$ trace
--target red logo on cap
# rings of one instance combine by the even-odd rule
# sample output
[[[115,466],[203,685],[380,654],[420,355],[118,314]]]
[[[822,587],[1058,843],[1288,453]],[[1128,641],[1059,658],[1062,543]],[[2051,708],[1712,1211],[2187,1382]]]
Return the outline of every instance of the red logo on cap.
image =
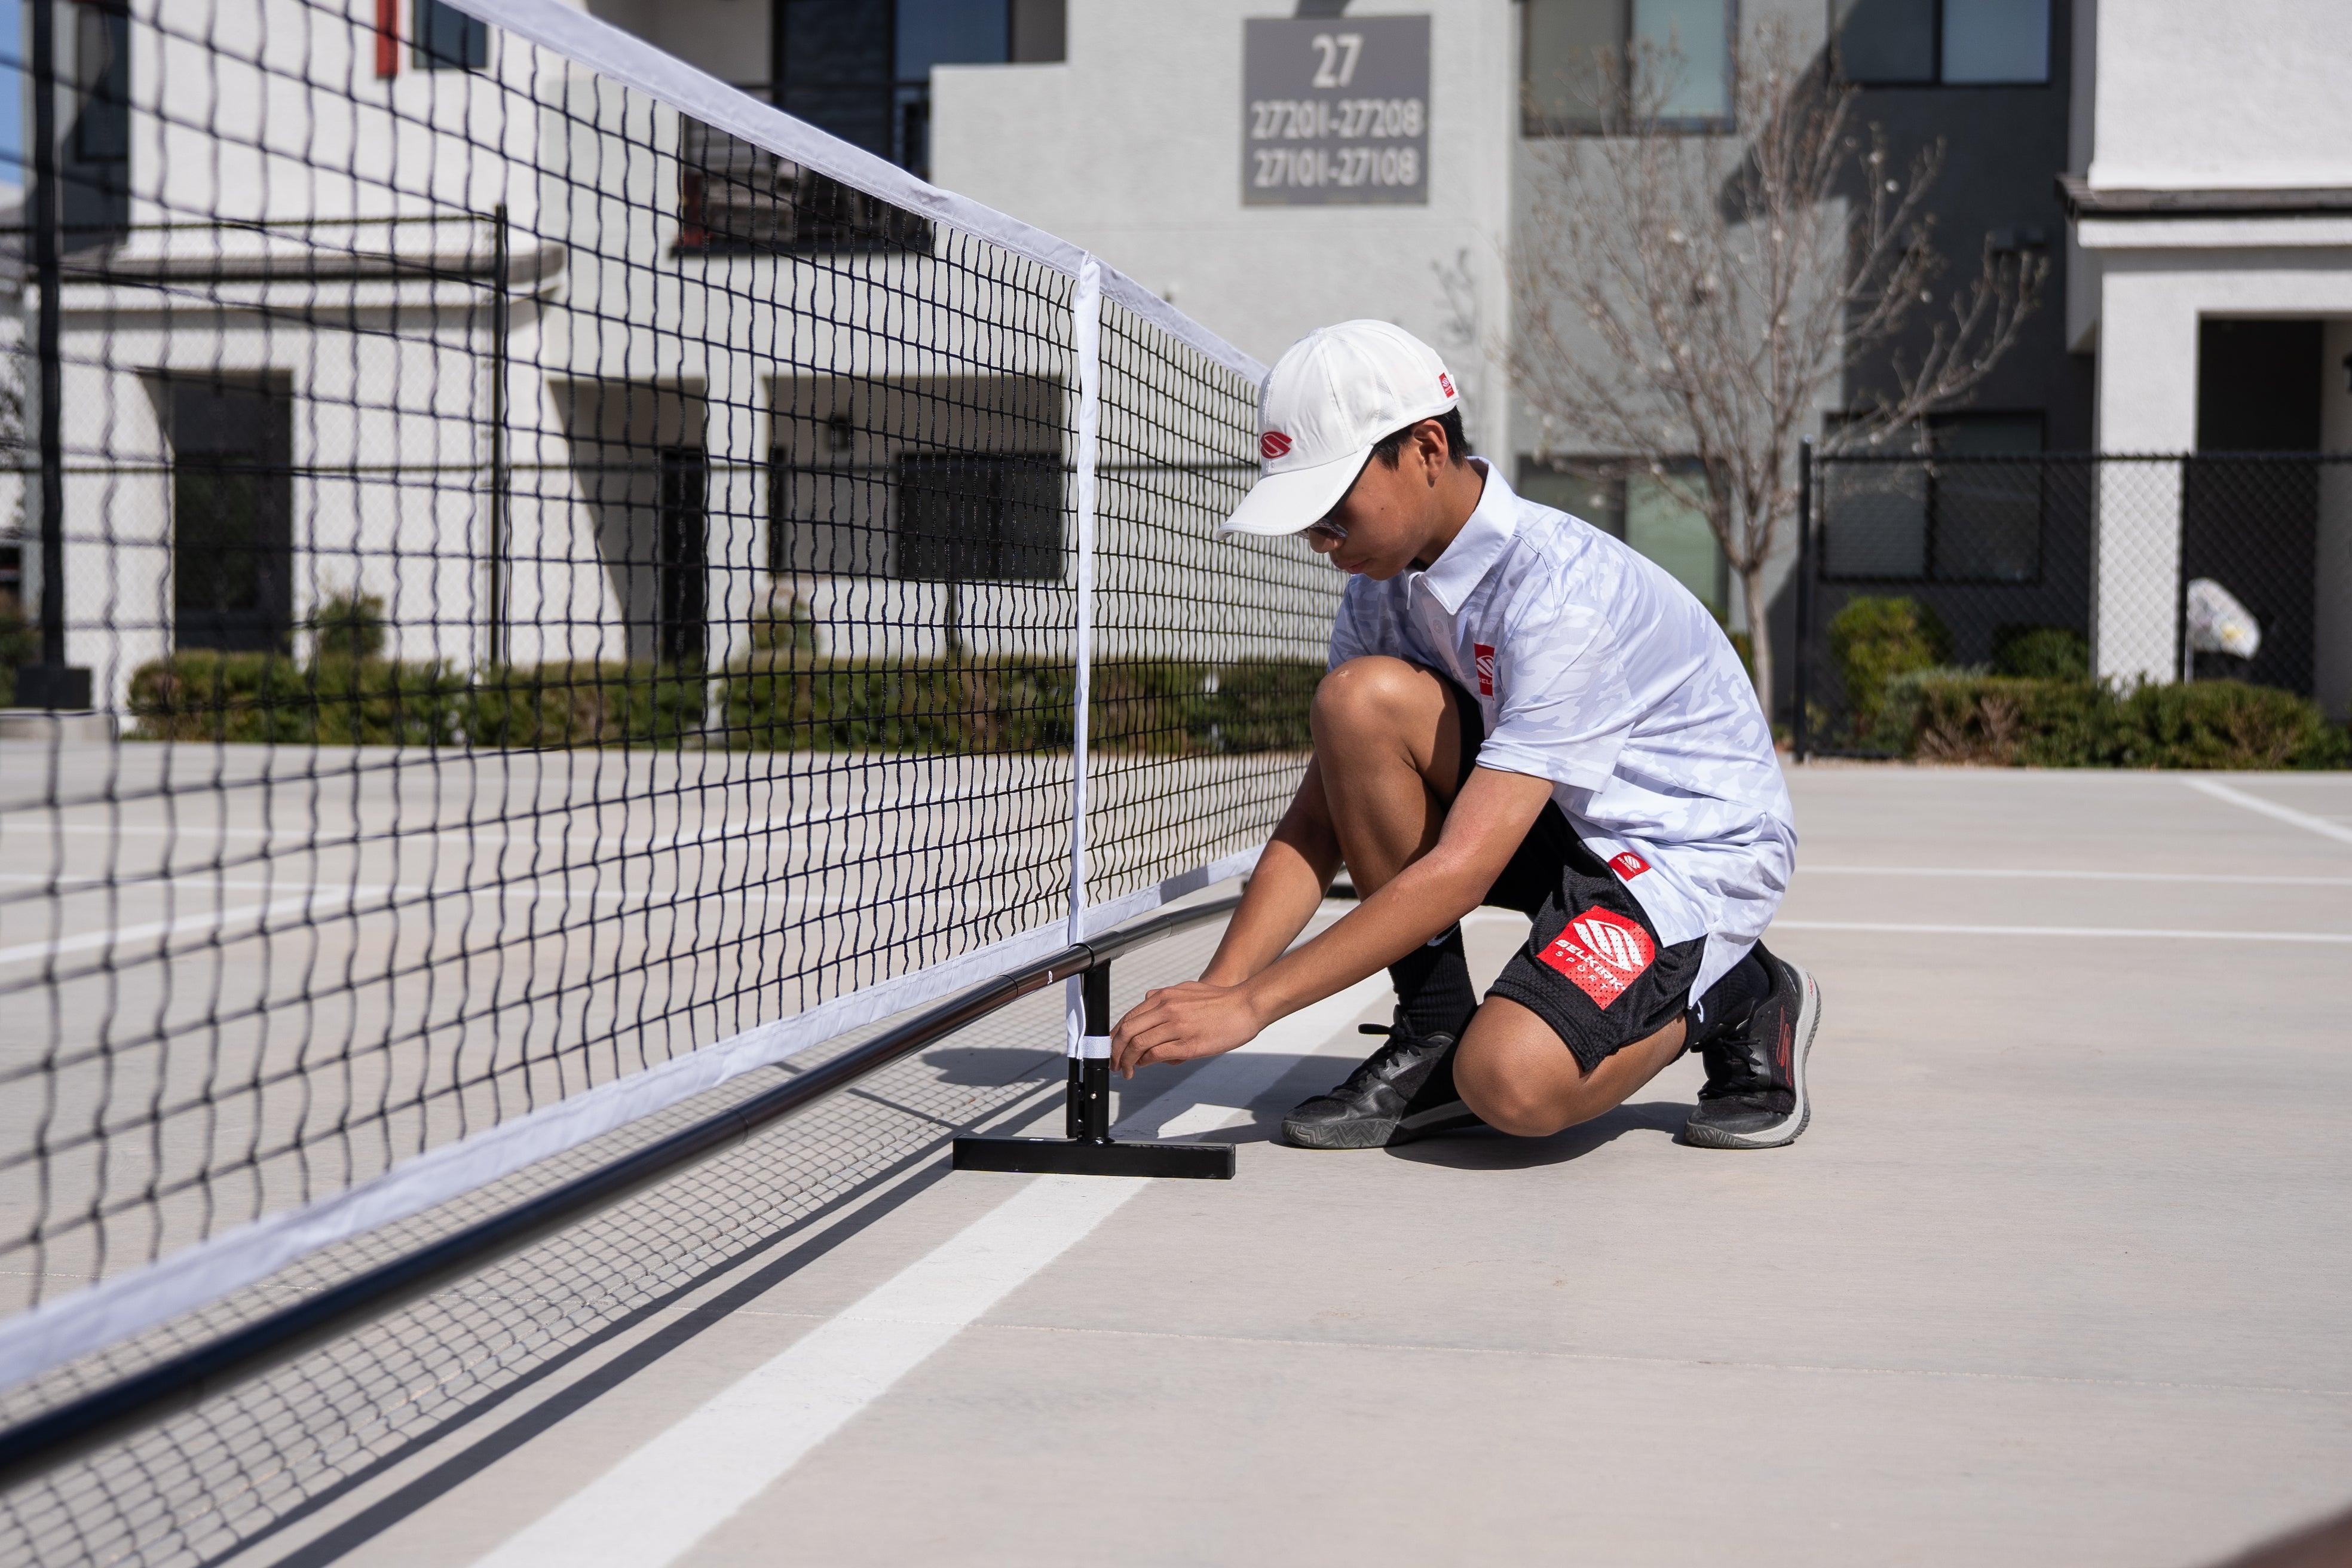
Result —
[[[1450,397],[1455,395],[1455,389],[1449,377],[1445,373],[1442,372],[1439,377],[1439,384],[1444,394]]]
[[[1293,441],[1286,433],[1269,430],[1262,436],[1260,443],[1262,457],[1268,461],[1284,457],[1291,448]]]

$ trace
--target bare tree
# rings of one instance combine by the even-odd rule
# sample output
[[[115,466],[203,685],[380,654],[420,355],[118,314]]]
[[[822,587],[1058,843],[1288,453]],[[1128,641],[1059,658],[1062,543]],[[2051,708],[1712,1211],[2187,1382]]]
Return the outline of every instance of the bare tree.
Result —
[[[1768,22],[1741,40],[1733,98],[1738,135],[1692,135],[1664,113],[1680,62],[1671,47],[1601,59],[1598,75],[1611,133],[1539,142],[1536,157],[1549,165],[1513,265],[1514,340],[1503,350],[1519,395],[1537,414],[1653,479],[1680,503],[1705,513],[1737,579],[1752,639],[1755,683],[1769,711],[1773,676],[1763,588],[1765,569],[1797,507],[1797,445],[1826,399],[1885,363],[1892,379],[1860,394],[1864,404],[1822,436],[1825,451],[1878,442],[1967,397],[2014,341],[2038,298],[2047,264],[1985,245],[1979,271],[1923,340],[1907,331],[1942,266],[1924,201],[1942,165],[1939,142],[1898,172],[1877,127],[1855,127],[1852,88],[1838,80],[1827,56],[1805,64],[1783,27]]]

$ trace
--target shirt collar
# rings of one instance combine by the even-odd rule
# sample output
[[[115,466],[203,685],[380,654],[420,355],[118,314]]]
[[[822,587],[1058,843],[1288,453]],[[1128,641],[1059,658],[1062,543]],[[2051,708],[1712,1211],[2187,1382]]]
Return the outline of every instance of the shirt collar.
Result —
[[[1470,594],[1504,552],[1515,536],[1518,519],[1517,498],[1491,462],[1475,456],[1468,460],[1478,466],[1485,477],[1481,500],[1455,538],[1422,576],[1423,584],[1449,615],[1458,615]]]

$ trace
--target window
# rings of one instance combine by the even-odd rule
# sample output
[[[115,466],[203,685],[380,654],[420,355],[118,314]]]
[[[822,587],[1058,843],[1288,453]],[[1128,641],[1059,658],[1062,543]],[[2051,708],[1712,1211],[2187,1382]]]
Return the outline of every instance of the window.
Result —
[[[415,0],[412,15],[413,64],[421,69],[483,69],[488,67],[488,26],[441,0]]]
[[[708,573],[706,564],[708,458],[700,448],[677,447],[661,450],[658,459],[658,504],[656,573],[656,653],[661,662],[674,666],[699,667],[706,658]]]
[[[1063,51],[1063,6],[1042,0],[783,0],[776,7],[773,72],[778,106],[925,178],[929,171],[929,75],[933,66],[1059,58]]]
[[[1867,85],[1960,85],[2043,84],[2049,80],[2050,0],[1831,0],[1841,68],[1846,80]]]
[[[1699,131],[1727,130],[1731,127],[1736,0],[1525,0],[1523,24],[1523,132],[1530,136],[1604,133],[1622,119],[1626,105],[1654,113],[1669,127]]]
[[[68,253],[120,240],[126,236],[130,220],[130,167],[131,117],[129,14],[121,4],[86,2],[72,7],[70,121],[61,141],[58,168],[64,247]]]
[[[2040,579],[2043,507],[2042,422],[2041,414],[1968,414],[1931,416],[1925,433],[1924,450],[1915,459],[1827,463],[1822,470],[1823,576],[1843,581],[2026,584]]]
[[[289,400],[282,391],[248,384],[181,382],[171,384],[173,643],[176,647],[273,651],[282,650],[291,626],[291,469]]]
[[[1643,555],[1660,564],[1720,619],[1727,616],[1730,605],[1728,563],[1704,512],[1686,504],[1655,477],[1605,459],[1543,459],[1521,458],[1517,489],[1529,499],[1570,513],[1621,539]],[[1695,460],[1675,464],[1679,479],[1704,491],[1706,479]]]
[[[895,575],[907,579],[939,581],[1060,581],[1064,574],[1060,466],[1043,454],[905,452],[893,464],[896,500]]]

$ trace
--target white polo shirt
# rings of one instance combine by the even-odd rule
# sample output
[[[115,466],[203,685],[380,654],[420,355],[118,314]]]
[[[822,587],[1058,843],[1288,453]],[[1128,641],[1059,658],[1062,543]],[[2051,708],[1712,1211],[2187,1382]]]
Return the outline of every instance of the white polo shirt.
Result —
[[[1485,460],[1474,458],[1486,477],[1475,513],[1428,572],[1408,571],[1385,583],[1360,576],[1349,582],[1334,628],[1328,662],[1381,653],[1446,671],[1479,704],[1486,732],[1477,765],[1552,780],[1553,797],[1582,841],[1622,879],[1667,944],[1706,937],[1694,999],[1743,957],[1772,920],[1793,870],[1794,817],[1765,717],[1734,648],[1705,606],[1659,566],[1584,521],[1517,497]]]

